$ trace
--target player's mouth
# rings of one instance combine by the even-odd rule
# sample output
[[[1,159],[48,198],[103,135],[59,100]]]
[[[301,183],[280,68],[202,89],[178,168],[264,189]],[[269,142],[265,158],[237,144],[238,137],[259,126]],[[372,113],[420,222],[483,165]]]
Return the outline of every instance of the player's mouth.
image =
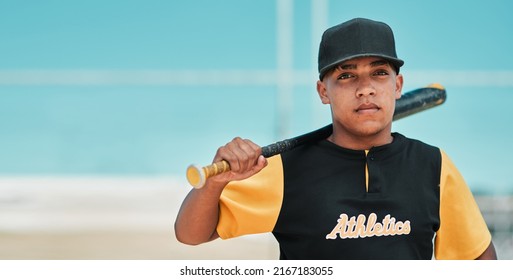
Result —
[[[373,103],[364,103],[366,104],[362,104],[356,108],[355,112],[357,113],[364,114],[369,114],[374,113],[380,110],[381,108],[377,105]]]

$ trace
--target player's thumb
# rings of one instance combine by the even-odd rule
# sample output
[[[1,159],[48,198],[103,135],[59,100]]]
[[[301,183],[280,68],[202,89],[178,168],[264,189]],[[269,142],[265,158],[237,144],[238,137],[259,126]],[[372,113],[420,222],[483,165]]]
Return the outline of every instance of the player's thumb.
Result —
[[[260,155],[257,160],[257,163],[255,167],[255,171],[257,172],[261,170],[268,165],[268,162],[266,158],[262,155]]]

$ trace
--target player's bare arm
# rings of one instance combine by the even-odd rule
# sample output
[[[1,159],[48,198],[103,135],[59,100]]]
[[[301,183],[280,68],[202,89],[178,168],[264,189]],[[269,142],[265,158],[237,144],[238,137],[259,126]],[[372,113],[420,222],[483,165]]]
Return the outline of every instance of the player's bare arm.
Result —
[[[257,173],[267,165],[267,161],[261,154],[261,148],[249,140],[242,139],[237,137],[223,147],[219,148],[214,158],[213,162],[218,162],[224,160],[228,162],[230,166],[230,171],[211,177],[207,179],[203,188],[191,190],[182,204],[175,223],[175,231],[176,237],[180,242],[191,245],[196,245],[210,241],[219,238],[216,230],[219,214],[219,199],[224,188],[230,181],[246,179]]]
[[[493,242],[490,242],[490,244],[488,247],[476,260],[497,260],[497,256],[495,248]]]

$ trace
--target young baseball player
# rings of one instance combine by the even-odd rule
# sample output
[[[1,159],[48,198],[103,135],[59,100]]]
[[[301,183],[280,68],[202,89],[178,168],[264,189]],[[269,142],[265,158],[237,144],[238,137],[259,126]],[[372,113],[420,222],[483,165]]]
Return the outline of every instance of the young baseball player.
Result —
[[[396,99],[400,98],[404,77],[398,72],[403,63],[396,54],[393,32],[387,24],[358,17],[330,28],[323,34],[319,50],[317,90],[322,103],[331,105],[333,133],[326,139],[305,144],[268,159],[261,156],[261,148],[249,140],[236,138],[218,150],[213,161],[227,160],[232,170],[207,179],[205,187],[192,190],[184,201],[175,223],[176,239],[187,244],[199,244],[219,238],[226,239],[248,234],[272,232],[280,246],[280,259],[433,259],[497,259],[490,233],[470,190],[459,172],[446,154],[438,148],[391,131]]]

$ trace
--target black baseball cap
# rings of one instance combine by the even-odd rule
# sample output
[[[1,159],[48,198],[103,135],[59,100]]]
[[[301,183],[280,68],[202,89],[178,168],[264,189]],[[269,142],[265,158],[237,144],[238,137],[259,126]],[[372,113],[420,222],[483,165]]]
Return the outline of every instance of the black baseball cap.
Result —
[[[319,49],[318,63],[319,79],[321,80],[327,72],[343,62],[354,58],[361,57],[375,56],[383,58],[391,63],[398,73],[400,68],[405,62],[398,58],[396,54],[394,37],[392,29],[385,23],[363,18],[356,18],[327,29],[323,34]]]

